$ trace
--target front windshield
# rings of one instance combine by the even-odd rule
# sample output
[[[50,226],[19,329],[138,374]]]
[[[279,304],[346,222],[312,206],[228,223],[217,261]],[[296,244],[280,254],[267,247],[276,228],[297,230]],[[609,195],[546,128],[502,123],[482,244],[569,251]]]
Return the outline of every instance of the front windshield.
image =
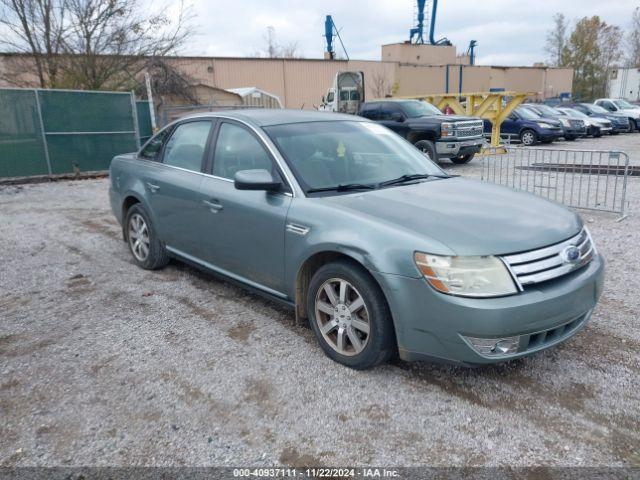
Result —
[[[597,105],[593,105],[587,104],[589,105],[585,105],[585,106],[590,112],[600,114],[610,114],[610,112],[602,107]]]
[[[562,109],[562,111],[566,113],[569,117],[580,119],[587,118],[589,117],[585,114],[577,110],[568,108],[566,109]]]
[[[443,115],[443,113],[436,107],[426,102],[422,101],[408,101],[406,102],[399,102],[404,112],[406,113],[408,117],[415,118],[423,116],[438,115]]]
[[[517,113],[522,117],[526,119],[533,120],[535,120],[541,118],[541,116],[533,111],[527,108],[523,107],[518,107],[517,109]]]
[[[616,100],[615,99],[614,104],[620,108],[625,109],[629,109],[636,108],[625,100]]]
[[[384,126],[375,123],[351,121],[322,121],[271,126],[264,129],[277,146],[305,191],[355,184],[371,186],[377,188],[379,183],[399,178],[405,175],[426,175],[447,176],[442,170],[412,145]]]
[[[549,116],[557,116],[560,112],[554,108],[548,106],[543,104],[538,104],[540,105],[536,105],[538,111],[539,111],[543,114]]]

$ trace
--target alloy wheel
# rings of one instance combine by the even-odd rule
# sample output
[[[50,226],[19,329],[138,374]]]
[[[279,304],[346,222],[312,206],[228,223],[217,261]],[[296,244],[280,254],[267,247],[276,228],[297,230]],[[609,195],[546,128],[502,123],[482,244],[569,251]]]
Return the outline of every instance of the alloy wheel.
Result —
[[[342,355],[351,356],[359,354],[367,345],[370,335],[370,324],[368,311],[364,299],[352,284],[342,278],[331,278],[323,283],[316,294],[315,305],[315,318],[319,329],[324,339],[332,349]]]
[[[138,261],[144,262],[149,254],[150,243],[148,227],[142,215],[135,213],[129,219],[128,238],[130,247],[133,254]]]
[[[525,132],[522,136],[522,141],[524,145],[528,146],[533,144],[534,142],[534,137],[533,133],[529,132]]]

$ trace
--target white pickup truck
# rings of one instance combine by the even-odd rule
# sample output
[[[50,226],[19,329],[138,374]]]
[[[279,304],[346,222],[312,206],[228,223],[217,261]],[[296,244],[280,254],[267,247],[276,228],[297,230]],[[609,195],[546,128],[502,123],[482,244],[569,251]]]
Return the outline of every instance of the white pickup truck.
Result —
[[[322,103],[317,109],[321,111],[335,112],[353,114],[358,114],[361,105],[364,100],[365,92],[364,77],[364,73],[360,71],[347,71],[345,72],[338,72],[334,80],[333,86],[328,89],[326,96],[323,96]]]

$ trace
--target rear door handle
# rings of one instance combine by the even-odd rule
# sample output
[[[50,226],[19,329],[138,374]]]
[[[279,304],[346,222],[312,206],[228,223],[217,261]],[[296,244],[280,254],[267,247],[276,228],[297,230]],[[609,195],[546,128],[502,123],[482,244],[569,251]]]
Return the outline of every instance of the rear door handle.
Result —
[[[160,189],[160,186],[152,183],[150,182],[145,183],[151,192],[152,193],[154,193]]]
[[[217,200],[215,200],[209,201],[205,200],[203,201],[204,205],[208,207],[212,213],[217,213],[224,208],[223,207]]]

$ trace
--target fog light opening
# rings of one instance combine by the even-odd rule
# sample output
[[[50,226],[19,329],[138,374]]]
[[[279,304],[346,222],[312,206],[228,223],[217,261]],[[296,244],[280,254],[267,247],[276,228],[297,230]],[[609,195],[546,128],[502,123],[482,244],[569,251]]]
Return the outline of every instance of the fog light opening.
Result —
[[[492,338],[463,337],[474,350],[481,355],[490,357],[514,354],[518,352],[520,341],[520,336],[512,336],[514,337]]]

